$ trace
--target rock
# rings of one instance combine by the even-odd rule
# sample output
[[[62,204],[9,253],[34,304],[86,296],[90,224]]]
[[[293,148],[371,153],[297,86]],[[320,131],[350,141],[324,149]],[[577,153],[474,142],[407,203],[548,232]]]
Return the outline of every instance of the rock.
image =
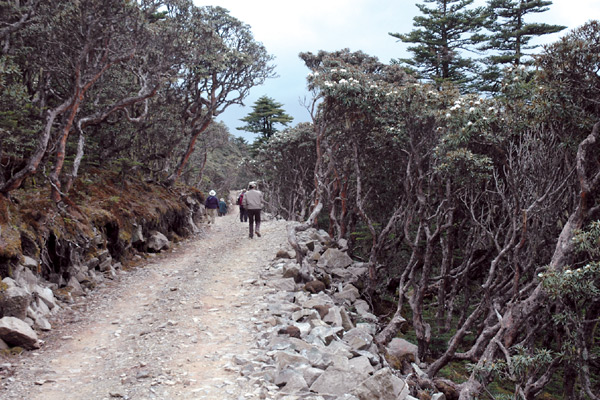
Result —
[[[338,268],[345,268],[351,265],[353,261],[348,255],[348,254],[339,250],[340,249],[329,248],[322,254],[317,265],[327,270],[332,270]]]
[[[331,306],[327,314],[323,319],[323,321],[333,326],[340,327],[342,326],[342,318],[340,308],[336,306],[332,307]]]
[[[301,281],[300,270],[297,264],[290,264],[292,265],[288,265],[284,266],[283,271],[283,278],[293,278],[296,283],[298,283]]]
[[[29,270],[37,272],[38,266],[39,265],[38,261],[33,258],[28,256],[24,256],[23,266],[29,269]]]
[[[281,390],[284,393],[294,393],[304,391],[308,391],[309,388],[307,383],[304,378],[302,373],[297,371],[293,371],[289,376],[285,385]]]
[[[368,357],[366,356],[361,356],[350,359],[349,362],[350,368],[370,374],[374,372],[375,372],[375,370],[372,365]]]
[[[354,328],[344,334],[343,341],[349,345],[352,350],[356,351],[361,350],[365,350],[369,348],[373,342],[373,337],[365,329],[359,328]]]
[[[320,305],[334,305],[333,301],[329,296],[322,292],[312,296],[306,301],[302,303],[302,307],[307,308],[315,308],[315,306]]]
[[[353,304],[355,309],[357,313],[361,316],[365,314],[370,313],[370,307],[368,303],[364,300],[360,299],[357,299]]]
[[[292,320],[295,321],[304,321],[313,319],[317,319],[321,318],[318,311],[313,309],[311,310],[303,308],[303,309],[294,312],[291,316]]]
[[[282,371],[287,368],[294,367],[300,367],[302,366],[307,367],[311,366],[307,358],[299,354],[286,351],[276,351],[273,357],[278,371]]]
[[[383,368],[364,381],[351,392],[354,395],[361,400],[400,400],[405,399],[409,392],[406,382],[394,375],[389,368]]]
[[[44,302],[47,307],[51,310],[54,310],[57,306],[56,299],[51,289],[46,287],[36,286],[33,291],[37,298]]]
[[[277,334],[285,334],[291,337],[300,338],[301,336],[301,332],[299,328],[295,326],[286,326],[286,327],[279,330]]]
[[[348,331],[354,328],[356,328],[355,327],[352,321],[345,308],[341,308],[340,311],[341,316],[342,320],[342,326],[344,330]]]
[[[310,387],[311,391],[322,395],[339,396],[349,393],[356,387],[358,383],[364,380],[368,375],[359,371],[351,370],[343,370],[333,367],[329,367],[320,375]]]
[[[76,277],[72,276],[69,280],[67,284],[67,285],[70,289],[70,291],[71,295],[76,296],[81,296],[85,295],[85,292]]]
[[[29,269],[19,265],[15,269],[13,273],[14,278],[17,285],[25,289],[31,293],[33,289],[38,283],[38,277]]]
[[[8,316],[0,319],[0,338],[7,344],[12,347],[22,347],[29,350],[40,348],[37,335],[25,322],[17,318]]]
[[[141,225],[134,223],[133,225],[133,229],[131,239],[131,243],[134,245],[138,245],[142,244],[146,242],[146,240],[143,234],[142,227]]]
[[[266,285],[269,287],[274,288],[280,291],[288,292],[292,292],[296,290],[296,284],[294,279],[292,278],[281,278],[279,279],[273,279],[266,282]]]
[[[442,393],[436,393],[432,395],[431,400],[446,400],[446,398],[444,394]]]
[[[360,293],[358,289],[354,286],[351,284],[347,284],[343,289],[341,292],[338,292],[334,294],[334,298],[337,300],[343,301],[347,301],[349,303],[347,304],[352,304],[360,297]]]
[[[154,252],[160,252],[161,250],[165,250],[169,248],[169,240],[165,235],[160,232],[156,231],[152,231],[148,240],[147,245],[148,250]]]
[[[324,319],[327,314],[328,314],[332,306],[330,305],[324,305],[318,304],[313,307],[313,309],[317,311],[321,319]]]
[[[388,360],[391,364],[401,369],[403,363],[407,363],[418,362],[418,347],[415,345],[401,338],[394,338],[386,347],[388,357],[392,360]]]
[[[39,330],[44,331],[49,331],[52,329],[51,325],[48,320],[44,317],[38,314],[33,313],[34,318],[32,318],[34,321],[33,327]]]
[[[458,391],[455,383],[443,378],[437,378],[433,380],[437,390],[444,394],[445,398],[448,400],[459,400],[459,391]]]
[[[341,251],[347,251],[348,249],[348,243],[347,239],[342,238],[337,241],[338,246]]]
[[[326,288],[325,284],[322,282],[318,280],[314,280],[304,285],[304,290],[311,293],[316,294],[325,290]]]
[[[109,257],[103,261],[98,265],[98,269],[102,272],[106,272],[110,271],[112,264],[112,258]]]
[[[290,256],[290,252],[286,251],[288,250],[281,249],[277,251],[275,258],[278,259],[291,259],[295,258],[292,256],[294,255]]]
[[[312,367],[308,367],[310,368],[306,368],[303,372],[303,376],[305,381],[308,386],[311,386],[316,380],[323,372],[323,369]]]
[[[95,269],[98,265],[99,267],[100,262],[99,258],[95,257],[94,257],[90,259],[89,259],[86,264],[88,269],[91,270]]]
[[[21,320],[25,319],[27,315],[27,310],[32,300],[32,296],[28,292],[28,291],[20,287],[10,287],[4,291],[0,292],[0,314],[4,316],[15,317]]]
[[[310,343],[319,343],[327,345],[337,338],[339,333],[343,331],[342,327],[317,326],[318,327],[313,328],[310,333],[305,339]]]
[[[99,263],[101,263],[107,260],[112,258],[109,251],[105,249],[105,250],[100,251],[97,257],[99,261]]]

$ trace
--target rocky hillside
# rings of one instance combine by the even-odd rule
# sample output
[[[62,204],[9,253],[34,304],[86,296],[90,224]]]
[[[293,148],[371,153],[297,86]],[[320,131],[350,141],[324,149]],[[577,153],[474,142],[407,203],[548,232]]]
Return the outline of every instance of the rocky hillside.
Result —
[[[32,348],[36,347],[35,332],[30,329],[47,330],[51,328],[47,318],[56,305],[56,297],[68,302],[71,297],[91,290],[103,280],[114,278],[116,270],[129,267],[144,259],[148,253],[156,253],[196,231],[196,224],[203,214],[203,194],[189,187],[167,188],[106,171],[91,170],[77,182],[70,197],[57,205],[51,202],[47,185],[37,186],[33,180],[23,188],[12,193],[10,199],[0,196],[0,306],[0,347],[7,349],[13,347]]]

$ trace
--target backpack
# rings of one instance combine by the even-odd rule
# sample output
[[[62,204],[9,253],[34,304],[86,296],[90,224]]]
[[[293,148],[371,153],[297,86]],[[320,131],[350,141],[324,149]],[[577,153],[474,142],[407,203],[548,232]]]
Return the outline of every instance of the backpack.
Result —
[[[242,206],[243,204],[243,194],[241,194],[238,198],[238,205]]]

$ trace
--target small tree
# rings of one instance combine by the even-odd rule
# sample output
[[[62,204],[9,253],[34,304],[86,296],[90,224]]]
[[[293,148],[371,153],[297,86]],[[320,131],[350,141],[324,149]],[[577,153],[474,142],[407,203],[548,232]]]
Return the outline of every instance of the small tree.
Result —
[[[273,136],[277,131],[274,125],[279,124],[286,125],[294,119],[282,109],[282,104],[265,95],[257,100],[254,104],[253,109],[247,116],[241,119],[246,125],[235,129],[246,131],[255,134],[261,134],[257,141],[263,143]]]

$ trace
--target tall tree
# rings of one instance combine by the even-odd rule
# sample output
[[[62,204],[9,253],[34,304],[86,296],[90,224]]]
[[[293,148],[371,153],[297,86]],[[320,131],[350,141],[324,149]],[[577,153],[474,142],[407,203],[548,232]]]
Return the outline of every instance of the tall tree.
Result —
[[[265,79],[273,76],[272,58],[261,43],[254,40],[250,27],[233,17],[224,8],[208,6],[200,8],[190,5],[187,16],[183,20],[188,32],[184,40],[190,45],[188,57],[184,62],[180,79],[172,83],[175,89],[179,91],[183,104],[182,118],[188,138],[187,148],[179,158],[178,164],[166,180],[166,184],[172,184],[179,178],[193,152],[199,135],[203,133],[217,116],[232,104],[241,104],[251,88],[263,83]]]
[[[502,66],[512,66],[527,65],[532,62],[529,51],[540,46],[529,43],[533,38],[561,31],[565,26],[540,23],[525,23],[525,17],[529,14],[546,12],[551,4],[552,0],[488,0],[488,16],[487,29],[491,32],[485,37],[485,42],[479,49],[494,52],[485,59],[487,66],[483,72],[482,77],[484,81],[491,82],[491,86],[486,86],[484,90],[497,91],[497,83],[500,79]]]
[[[417,6],[424,15],[414,17],[414,25],[418,28],[407,34],[393,33],[389,34],[405,43],[413,43],[408,49],[414,55],[412,59],[401,59],[397,61],[416,67],[422,77],[433,81],[439,85],[446,81],[452,81],[458,83],[464,82],[468,78],[469,72],[474,70],[474,61],[462,55],[460,51],[469,51],[472,46],[480,42],[483,37],[477,33],[483,28],[485,19],[483,7],[468,9],[474,0],[424,0],[425,3],[433,3],[434,7],[430,8],[425,4],[417,4]]]
[[[265,95],[257,100],[254,104],[253,109],[247,116],[241,119],[246,125],[237,129],[257,134],[261,134],[257,141],[260,143],[264,142],[273,136],[277,131],[274,125],[279,123],[285,126],[294,119],[285,112],[282,104]]]

